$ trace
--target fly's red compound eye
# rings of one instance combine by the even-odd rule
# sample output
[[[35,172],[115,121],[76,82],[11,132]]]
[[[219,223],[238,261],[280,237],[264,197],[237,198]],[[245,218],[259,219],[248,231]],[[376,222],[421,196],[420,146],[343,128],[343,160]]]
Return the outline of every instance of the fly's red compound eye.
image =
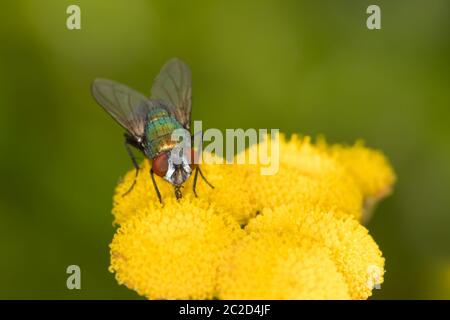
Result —
[[[153,159],[152,165],[152,169],[155,174],[161,177],[165,176],[168,170],[168,157],[167,153],[161,153]]]

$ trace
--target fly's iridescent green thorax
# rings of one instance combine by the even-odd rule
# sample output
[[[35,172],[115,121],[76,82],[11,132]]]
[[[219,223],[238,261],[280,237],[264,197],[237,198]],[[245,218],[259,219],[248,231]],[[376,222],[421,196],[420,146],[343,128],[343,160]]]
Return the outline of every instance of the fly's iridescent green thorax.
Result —
[[[172,150],[176,145],[178,143],[172,140],[171,136],[174,130],[183,128],[181,124],[172,116],[169,113],[165,108],[154,108],[149,111],[147,121],[145,128],[145,135],[147,143],[145,150],[145,154],[152,159],[158,154]]]

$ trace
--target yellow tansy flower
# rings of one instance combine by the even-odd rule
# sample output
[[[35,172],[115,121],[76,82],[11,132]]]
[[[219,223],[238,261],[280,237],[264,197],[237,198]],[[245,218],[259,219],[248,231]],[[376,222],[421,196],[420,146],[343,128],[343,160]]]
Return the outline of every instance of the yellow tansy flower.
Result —
[[[300,206],[279,206],[276,210],[266,209],[262,215],[252,220],[246,228],[247,232],[251,234],[261,234],[265,237],[274,235],[287,234],[298,241],[309,239],[320,245],[329,249],[330,254],[329,258],[333,261],[338,271],[343,275],[348,287],[348,293],[352,299],[365,299],[370,296],[373,286],[382,283],[384,271],[384,260],[378,247],[365,228],[353,218],[340,213],[314,210]]]
[[[383,155],[358,144],[352,147],[329,145],[322,141],[314,146],[309,137],[301,138],[295,135],[289,141],[282,135],[279,142],[279,170],[275,175],[261,176],[261,165],[201,165],[203,173],[216,188],[211,189],[199,178],[197,186],[198,198],[194,197],[192,190],[193,178],[188,179],[183,190],[183,199],[175,201],[172,186],[156,176],[164,204],[159,203],[149,176],[150,162],[146,160],[142,163],[136,185],[130,193],[123,196],[134,181],[134,170],[129,171],[115,190],[113,212],[116,224],[120,225],[111,245],[111,269],[119,282],[151,299],[219,298],[224,299],[365,299],[371,295],[373,285],[383,282],[384,260],[377,246],[366,230],[358,221],[367,209],[368,198],[376,202],[383,196],[382,190],[390,190],[396,177]],[[266,140],[244,152],[277,142]]]
[[[245,238],[229,251],[228,263],[222,265],[219,281],[220,299],[346,299],[350,299],[347,283],[332,259],[332,253],[329,249],[307,237],[294,237],[287,233],[267,232],[263,233],[249,233]]]
[[[387,158],[381,151],[370,149],[365,146],[363,141],[356,142],[353,146],[333,145],[328,145],[323,137],[319,139],[318,147],[326,151],[343,166],[358,185],[364,197],[364,205],[362,213],[362,218],[363,222],[368,221],[376,204],[391,193],[393,185],[396,180],[396,176]]]
[[[354,216],[359,219],[361,215],[363,201],[361,189],[343,166],[325,152],[313,145],[309,137],[301,138],[294,134],[288,142],[282,134],[279,143],[280,157],[279,172],[274,175],[264,176],[260,174],[259,166],[247,166],[247,170],[251,170],[252,174],[247,174],[245,184],[249,187],[249,191],[258,205],[258,209],[269,208],[275,208],[286,203],[307,204],[324,210],[341,209],[336,212]],[[266,138],[260,145],[267,143],[275,143]],[[252,146],[255,148],[260,146]]]
[[[173,199],[167,199],[165,208],[151,209],[151,212],[138,210],[136,215],[127,220],[118,230],[111,244],[111,272],[115,272],[118,282],[146,297],[152,299],[209,299],[216,296],[217,272],[219,265],[223,264],[223,252],[240,238],[242,231],[237,223],[225,214],[221,214],[213,208],[204,209],[207,205],[199,206],[187,200],[180,203]]]
[[[396,179],[395,174],[386,157],[382,152],[365,147],[363,141],[359,141],[352,146],[332,145],[327,147],[328,153],[340,163],[342,163],[358,184],[364,195],[366,197],[382,198],[390,193],[392,186]]]

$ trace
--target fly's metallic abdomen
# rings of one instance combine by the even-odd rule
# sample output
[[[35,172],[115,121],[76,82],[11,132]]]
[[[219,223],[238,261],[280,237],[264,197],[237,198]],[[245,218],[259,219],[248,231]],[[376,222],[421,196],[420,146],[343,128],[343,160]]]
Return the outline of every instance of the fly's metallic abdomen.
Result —
[[[183,128],[181,124],[172,116],[169,113],[165,108],[155,108],[150,110],[148,114],[147,123],[145,129],[145,137],[147,142],[145,152],[148,157],[152,159],[160,153],[169,151],[175,147],[177,142],[172,140],[171,136],[174,130]]]

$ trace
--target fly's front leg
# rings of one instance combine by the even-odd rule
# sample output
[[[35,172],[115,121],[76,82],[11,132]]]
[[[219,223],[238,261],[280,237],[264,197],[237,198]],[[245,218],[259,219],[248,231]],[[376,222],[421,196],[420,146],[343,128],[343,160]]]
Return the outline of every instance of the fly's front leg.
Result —
[[[135,185],[136,184],[139,171],[139,166],[137,162],[136,158],[131,148],[132,145],[126,135],[125,139],[125,143],[124,144],[128,154],[131,159],[134,166],[136,170],[135,173],[135,177],[133,182],[128,191],[123,194],[122,196],[126,196],[129,192],[131,192]]]
[[[197,197],[196,188],[198,176],[199,172],[203,180],[214,190],[214,186],[210,183],[208,181],[203,174],[200,168],[199,167],[198,163],[194,163],[196,164],[194,177],[193,186],[193,192],[195,196],[196,197]],[[198,148],[195,160],[198,160],[201,155],[202,150],[203,132],[202,131],[195,133],[192,137],[192,141],[195,145],[195,139],[199,134],[200,136],[200,144]]]
[[[199,167],[197,167],[198,171],[200,174],[200,175],[205,182],[213,189],[214,189],[214,186],[209,182],[208,181],[203,174]]]
[[[193,192],[195,196],[196,197],[197,197],[196,188],[197,181],[198,175],[198,166],[196,166],[195,171],[193,185]]]
[[[152,169],[150,170],[150,174],[153,184],[154,188],[160,203],[162,203],[162,200],[160,192],[158,188],[154,177],[154,173]]]
[[[199,172],[200,174],[200,175],[205,182],[213,189],[214,189],[214,186],[210,183],[207,180],[200,169],[199,166],[196,166],[195,171],[193,185],[193,192],[195,196],[196,197],[197,197],[196,188],[197,180]]]

